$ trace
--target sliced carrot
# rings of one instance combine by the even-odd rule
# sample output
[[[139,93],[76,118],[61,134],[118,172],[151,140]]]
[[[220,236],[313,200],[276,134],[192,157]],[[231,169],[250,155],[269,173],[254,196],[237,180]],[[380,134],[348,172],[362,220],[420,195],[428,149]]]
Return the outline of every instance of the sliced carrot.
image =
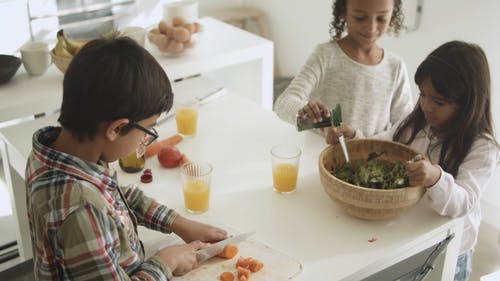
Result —
[[[248,278],[244,275],[243,275],[239,277],[238,281],[248,281],[249,276]]]
[[[223,272],[220,276],[220,280],[223,281],[233,281],[234,279],[235,278],[233,273],[229,272]]]
[[[240,281],[242,276],[246,277],[247,280],[248,278],[249,280],[251,271],[248,269],[243,267],[239,267],[237,268],[238,272],[238,279],[239,277]]]
[[[257,272],[261,270],[264,266],[265,265],[261,262],[255,259],[250,263],[249,268],[252,272]]]
[[[230,245],[226,245],[223,250],[219,255],[218,253],[218,257],[228,259],[230,259],[237,255],[238,251],[238,247],[236,245],[228,244]]]
[[[170,145],[175,145],[182,141],[183,139],[182,135],[176,134],[165,139],[158,141],[154,142],[148,146],[146,148],[145,157],[148,158],[155,155],[160,151],[163,146]]]
[[[245,258],[240,256],[237,261],[236,263],[236,267],[250,268],[249,267],[250,265],[254,259],[250,257]]]

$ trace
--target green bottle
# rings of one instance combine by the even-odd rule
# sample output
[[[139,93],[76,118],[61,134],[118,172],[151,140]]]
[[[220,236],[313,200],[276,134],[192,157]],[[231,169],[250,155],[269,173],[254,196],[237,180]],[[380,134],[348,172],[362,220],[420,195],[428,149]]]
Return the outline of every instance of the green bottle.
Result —
[[[144,169],[146,160],[144,155],[138,158],[136,153],[135,151],[129,155],[126,156],[119,159],[119,165],[122,170],[128,173],[135,173],[140,171]]]
[[[337,127],[342,123],[342,113],[340,104],[337,104],[335,108],[331,110],[329,119],[322,112],[321,114],[323,120],[319,122],[315,123],[309,118],[304,119],[297,114],[296,121],[296,127],[298,131],[308,130],[309,129],[320,128],[331,127],[333,123],[333,125]]]

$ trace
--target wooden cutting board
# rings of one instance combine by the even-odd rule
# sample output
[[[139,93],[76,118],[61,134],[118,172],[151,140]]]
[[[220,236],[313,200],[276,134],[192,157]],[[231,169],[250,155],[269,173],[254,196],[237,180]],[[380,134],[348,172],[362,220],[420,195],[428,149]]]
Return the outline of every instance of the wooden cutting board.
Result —
[[[215,257],[207,261],[196,269],[183,276],[174,278],[173,280],[180,281],[215,281],[220,280],[221,273],[225,271],[229,271],[234,273],[237,281],[237,270],[235,265],[238,257],[251,257],[259,260],[264,263],[264,267],[259,271],[250,275],[249,281],[281,281],[290,280],[300,274],[303,268],[299,262],[292,258],[268,246],[256,241],[251,240],[247,240],[238,244],[239,252],[235,258],[228,260]]]

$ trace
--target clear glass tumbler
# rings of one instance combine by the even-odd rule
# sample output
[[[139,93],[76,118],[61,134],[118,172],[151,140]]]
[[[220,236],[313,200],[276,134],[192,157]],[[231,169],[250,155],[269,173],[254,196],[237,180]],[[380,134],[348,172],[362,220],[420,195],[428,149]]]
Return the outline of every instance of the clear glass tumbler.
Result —
[[[208,210],[210,198],[211,178],[213,169],[212,165],[206,162],[190,162],[181,166],[181,172],[185,207],[188,212],[193,213],[202,213]]]
[[[300,158],[301,154],[301,150],[299,147],[292,145],[276,145],[270,150],[272,163],[273,182],[274,190],[280,193],[285,193],[285,194],[294,192],[296,189]]]

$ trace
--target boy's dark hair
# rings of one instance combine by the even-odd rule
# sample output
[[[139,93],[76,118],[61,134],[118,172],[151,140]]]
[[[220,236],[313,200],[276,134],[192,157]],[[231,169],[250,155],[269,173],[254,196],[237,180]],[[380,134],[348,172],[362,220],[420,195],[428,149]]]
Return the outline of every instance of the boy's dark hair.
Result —
[[[446,129],[443,133],[446,137],[440,141],[442,145],[440,154],[439,165],[447,172],[456,176],[459,167],[470,150],[477,137],[483,137],[489,139],[495,143],[491,107],[491,87],[489,67],[485,52],[477,45],[459,41],[451,41],[440,46],[435,50],[418,66],[415,76],[415,81],[419,86],[425,79],[430,78],[434,89],[446,100],[456,103],[459,107],[460,113]],[[418,102],[413,111],[401,124],[394,135],[393,140],[408,144],[413,141],[417,133],[426,126],[425,116]]]
[[[346,31],[346,23],[345,18],[347,11],[347,0],[335,0],[332,5],[332,15],[333,17],[331,22],[329,31],[330,35],[330,41],[332,42],[340,39],[344,31]],[[403,22],[404,18],[402,7],[402,0],[394,0],[394,7],[389,26],[388,32],[393,34],[398,35],[402,27]]]
[[[100,123],[128,117],[130,123],[139,121],[168,110],[172,107],[173,95],[170,82],[165,72],[152,55],[134,41],[126,37],[119,37],[111,39],[98,39],[88,42],[72,60],[64,76],[63,89],[63,98],[60,116],[58,120],[62,126],[81,140],[86,138],[93,139],[97,132]],[[123,132],[128,132],[126,128]]]

